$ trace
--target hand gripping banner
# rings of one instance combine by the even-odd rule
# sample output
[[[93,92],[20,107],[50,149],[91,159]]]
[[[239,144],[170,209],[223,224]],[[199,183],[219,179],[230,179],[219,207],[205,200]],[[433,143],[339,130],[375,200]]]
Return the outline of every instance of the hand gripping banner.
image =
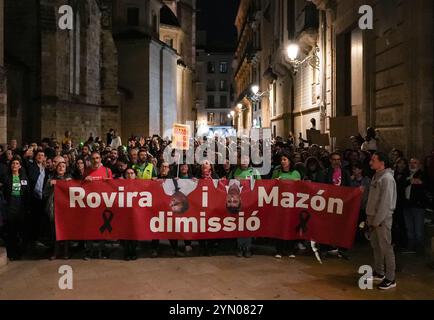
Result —
[[[357,188],[338,187],[330,185],[279,180],[240,181],[236,180],[113,180],[89,182],[69,181],[59,181],[55,186],[55,216],[57,240],[134,240],[175,239],[194,240],[248,237],[259,237],[289,240],[303,239],[325,244],[347,248],[352,246],[356,232],[361,200],[361,191]]]

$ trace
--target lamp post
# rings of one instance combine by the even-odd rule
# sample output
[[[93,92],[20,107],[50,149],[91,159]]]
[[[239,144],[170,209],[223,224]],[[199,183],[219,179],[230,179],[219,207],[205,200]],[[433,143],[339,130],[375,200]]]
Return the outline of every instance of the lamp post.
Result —
[[[259,86],[257,85],[252,85],[251,90],[254,95],[258,95],[259,91]]]
[[[269,94],[269,90],[262,92],[260,91],[260,87],[257,85],[255,84],[250,87],[252,88],[250,88],[253,95],[253,98],[257,101],[264,96],[268,95]]]
[[[228,118],[232,120],[231,121],[232,127],[235,127],[235,118],[236,112],[233,110],[229,112],[227,115]],[[237,109],[241,110],[242,106],[241,104],[239,104],[238,104],[236,108]],[[240,106],[241,105],[241,108]]]
[[[256,84],[255,84],[251,86],[251,92],[253,95],[250,100],[255,104],[259,102],[260,102],[263,97],[268,97],[270,93],[270,90],[267,90],[262,92],[260,91],[260,87]],[[257,119],[253,119],[252,122],[253,127],[256,128],[257,126],[261,126],[261,122]],[[252,117],[254,116],[253,114]]]
[[[315,46],[309,55],[307,55],[304,59],[300,60],[299,58],[300,48],[298,44],[296,43],[290,43],[287,48],[286,51],[286,55],[289,61],[289,62],[293,68],[295,74],[297,73],[300,66],[307,62],[308,62],[311,67],[319,70],[320,62],[320,58],[319,60],[318,54],[320,50],[318,46]]]

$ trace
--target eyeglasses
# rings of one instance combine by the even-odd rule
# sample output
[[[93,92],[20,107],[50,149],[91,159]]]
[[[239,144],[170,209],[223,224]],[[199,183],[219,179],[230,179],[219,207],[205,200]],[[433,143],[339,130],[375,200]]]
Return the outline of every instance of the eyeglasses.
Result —
[[[338,158],[333,158],[330,160],[335,161],[339,161],[342,159]]]

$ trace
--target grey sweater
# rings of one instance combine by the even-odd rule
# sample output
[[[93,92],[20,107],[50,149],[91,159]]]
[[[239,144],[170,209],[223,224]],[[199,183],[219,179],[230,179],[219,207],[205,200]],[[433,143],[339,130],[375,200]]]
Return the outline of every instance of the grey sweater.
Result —
[[[371,182],[366,210],[368,224],[374,227],[377,227],[384,223],[391,228],[392,224],[392,217],[396,207],[397,195],[396,183],[391,169],[386,169],[375,174]]]

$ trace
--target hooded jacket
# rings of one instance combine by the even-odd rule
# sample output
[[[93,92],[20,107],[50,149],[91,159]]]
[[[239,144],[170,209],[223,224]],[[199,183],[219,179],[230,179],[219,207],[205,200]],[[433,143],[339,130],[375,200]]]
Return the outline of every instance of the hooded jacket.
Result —
[[[377,227],[384,223],[389,227],[391,227],[393,214],[396,207],[397,197],[397,192],[396,183],[391,169],[386,169],[375,174],[371,182],[366,209],[367,218],[369,226]]]

